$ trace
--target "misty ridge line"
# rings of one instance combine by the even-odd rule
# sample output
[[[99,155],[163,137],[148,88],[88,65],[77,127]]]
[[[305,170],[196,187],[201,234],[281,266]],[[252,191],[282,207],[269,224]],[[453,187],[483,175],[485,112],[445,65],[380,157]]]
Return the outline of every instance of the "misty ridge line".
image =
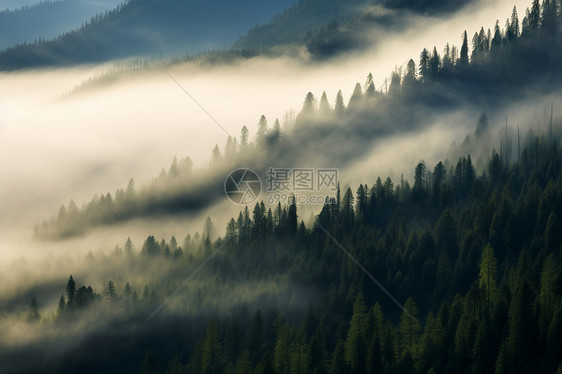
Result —
[[[321,229],[342,251],[345,254],[377,285],[408,317],[415,321],[415,319],[393,295],[348,251],[347,251],[337,239],[319,223],[315,222]],[[222,247],[221,245],[210,254],[194,271],[190,273],[180,285],[175,289],[171,293],[147,318],[147,321],[156,315],[161,309],[165,307],[169,300],[175,296],[183,286],[191,280],[215,255]],[[164,66],[160,65],[161,67],[167,74],[207,115],[231,138],[231,134],[193,97],[170,73]],[[247,149],[236,142],[234,138],[234,144],[243,150],[250,156],[251,156]],[[366,85],[369,87],[373,84],[371,74],[370,74]],[[322,147],[332,137],[330,137],[322,141],[320,146]],[[267,213],[271,215],[271,210]],[[402,65],[406,63],[405,61]]]
[[[84,80],[73,88],[62,94],[60,99],[67,99],[88,91],[97,87],[115,83],[123,74],[137,73],[140,71],[154,70],[158,68],[162,61],[166,60],[165,65],[171,66],[188,62],[196,63],[200,66],[207,66],[226,65],[259,57],[268,57],[273,58],[283,56],[290,56],[304,62],[298,53],[287,51],[276,52],[265,49],[254,49],[238,48],[235,43],[235,46],[229,49],[221,51],[205,51],[191,56],[179,57],[173,57],[166,59],[160,57],[143,58],[139,57],[135,58],[131,57],[124,61],[115,62],[112,68]],[[396,1],[397,4],[393,5],[393,1],[387,1],[385,5],[397,10],[408,5],[404,4],[397,5],[401,1]],[[382,84],[387,85],[391,78],[387,76]],[[322,60],[318,61],[312,59],[309,63],[321,63]],[[332,20],[328,24],[327,28],[330,29],[330,23],[336,22]],[[467,3],[470,1],[459,1],[459,3]]]
[[[346,255],[353,260],[356,265],[398,306],[408,317],[415,321],[415,319],[378,280],[375,279],[371,273],[362,266],[360,262],[343,247],[339,241],[317,222],[316,223],[326,234],[342,251]],[[191,272],[179,286],[175,288],[153,312],[147,317],[146,321],[148,321],[161,311],[180,290],[186,284],[209,262],[222,247],[220,244],[196,269]],[[231,140],[231,135],[187,90],[163,65],[159,64],[162,70],[181,88],[183,92],[203,110],[229,137]],[[113,284],[110,280],[108,294],[110,298],[116,298],[115,292],[113,288]],[[246,148],[239,144],[234,137],[233,143],[239,148],[243,150],[248,156],[252,156]],[[366,86],[368,86],[367,90],[372,89],[372,76],[370,73]],[[181,247],[174,251],[174,258],[178,252],[181,257]],[[35,309],[30,313],[34,316],[38,315]],[[130,293],[129,285],[127,282],[126,290]],[[322,147],[329,138],[320,143]],[[128,239],[127,244],[130,248],[130,239]],[[91,288],[88,288],[90,295],[92,292]],[[33,297],[32,306],[32,310],[35,299]],[[269,215],[271,215],[271,210],[269,210]],[[171,251],[166,247],[169,253]],[[144,249],[147,245],[145,244]]]
[[[277,12],[282,10],[290,3],[286,0],[275,2],[257,2],[253,0],[246,0],[242,2],[193,0],[189,1],[173,0],[156,1],[152,0],[129,0],[117,5],[112,9],[92,16],[78,27],[63,32],[51,39],[40,36],[33,41],[20,41],[0,52],[0,66],[6,70],[16,70],[26,68],[56,66],[70,66],[78,64],[104,62],[120,58],[129,58],[134,56],[167,55],[174,55],[187,48],[190,52],[200,54],[207,50],[221,49],[234,42],[233,35],[242,35],[256,23],[266,22]]]
[[[401,201],[408,201],[408,196],[415,200],[427,193],[435,194],[446,190],[443,183],[451,183],[462,195],[470,192],[477,177],[487,182],[497,180],[501,171],[501,165],[518,165],[523,162],[532,164],[538,161],[529,158],[540,149],[528,151],[535,146],[535,135],[538,147],[539,140],[547,149],[558,140],[562,129],[560,120],[555,120],[546,134],[534,135],[532,129],[525,138],[523,150],[518,149],[515,159],[506,147],[499,154],[494,151],[488,165],[488,172],[478,176],[471,163],[470,156],[460,158],[455,168],[448,170],[440,161],[431,173],[422,162],[415,169],[415,182],[412,189],[407,181],[401,180],[394,191],[392,181],[389,177],[382,185],[379,177],[368,194],[372,196],[383,193],[389,196],[394,196]],[[232,218],[227,227],[225,236],[212,245],[210,239],[213,235],[212,222],[208,218],[201,238],[197,232],[192,240],[189,234],[184,241],[184,250],[179,246],[173,236],[169,244],[163,239],[159,244],[152,235],[147,238],[139,255],[143,259],[161,257],[165,259],[176,261],[194,250],[199,253],[198,257],[203,256],[199,265],[176,287],[169,291],[163,302],[154,309],[148,319],[159,313],[190,280],[222,249],[233,245],[245,230],[254,230],[259,235],[261,224],[268,227],[269,223],[258,223],[262,220],[273,220],[271,230],[297,230],[297,211],[293,201],[289,207],[289,211],[279,205],[273,214],[270,207],[267,211],[263,202],[256,204],[252,221],[247,207],[241,212],[237,221]],[[323,225],[322,213],[316,217],[314,226],[320,228],[334,244],[380,288],[397,304],[396,300],[358,261]],[[367,186],[360,185],[357,191],[357,205],[355,209],[359,213],[366,208],[361,205],[365,203],[365,196],[369,190]],[[352,209],[348,204],[353,204],[353,195],[349,187],[340,203],[339,196],[336,205],[343,209]],[[490,136],[485,114],[479,123],[478,132],[480,136]],[[134,246],[129,238],[125,245],[125,254],[132,256]],[[290,209],[293,209],[293,223],[281,223],[288,218]],[[117,245],[115,255],[120,256],[124,253]],[[323,210],[334,209],[333,204],[326,204]],[[301,220],[299,231],[306,228]],[[504,145],[509,143],[507,137],[502,139]],[[401,304],[404,313],[411,317]],[[192,261],[191,254],[188,260]]]
[[[306,144],[306,139],[316,139],[329,136],[335,126],[334,117],[343,116],[346,127],[353,128],[347,133],[352,139],[369,138],[400,129],[400,125],[407,129],[418,123],[423,127],[423,113],[412,113],[412,108],[427,110],[435,106],[442,108],[449,105],[449,110],[464,103],[458,99],[463,98],[479,106],[485,101],[500,100],[496,92],[508,89],[515,94],[521,85],[517,79],[511,82],[509,76],[500,77],[500,84],[496,75],[490,76],[498,64],[504,64],[505,55],[528,52],[529,43],[538,38],[551,38],[552,30],[527,25],[519,36],[517,15],[514,9],[509,27],[503,31],[497,27],[493,40],[489,40],[483,30],[475,35],[472,56],[469,62],[468,38],[465,32],[459,57],[456,47],[446,46],[446,52],[442,59],[434,47],[432,55],[425,48],[420,56],[419,74],[414,61],[410,58],[404,75],[399,71],[393,72],[387,94],[382,95],[369,83],[364,92],[358,83],[346,109],[339,91],[333,110],[323,95],[318,108],[313,94],[307,94],[302,110],[297,119],[298,125],[279,143],[278,129],[273,131],[273,138],[266,141],[257,138],[260,148],[266,148],[270,163],[281,155],[281,159],[294,163],[298,160],[308,160],[308,154],[301,149],[301,145]],[[210,183],[211,193],[204,197],[175,191],[160,202],[152,200],[143,208],[143,204],[135,211],[141,213],[146,208],[146,213],[162,211],[177,212],[187,208],[204,206],[220,196],[218,189],[214,189]],[[336,165],[342,165],[342,161],[357,157],[361,153],[353,152],[361,141],[348,150],[340,147],[339,153],[327,158]],[[473,81],[485,78],[488,84],[476,94],[471,93]],[[139,213],[125,211],[114,217],[98,218],[109,222],[133,216]],[[232,160],[233,145],[240,144],[230,136],[230,144],[225,147],[225,159]],[[547,75],[556,64],[551,60],[539,74]],[[398,120],[387,112],[401,112],[404,108],[406,117]],[[267,127],[261,120],[257,131],[265,135]],[[377,119],[380,123],[375,127],[368,125],[369,117]],[[223,159],[217,146],[213,152],[213,159]],[[255,165],[241,163],[241,167],[260,167]],[[511,73],[515,76],[520,73],[516,69]],[[220,184],[220,175],[213,180]],[[272,140],[278,149],[270,147]],[[379,105],[366,105],[369,101]],[[519,64],[525,64],[525,60],[520,60]],[[483,76],[475,79],[474,74]],[[66,236],[77,229],[71,229]],[[361,117],[356,114],[366,112]],[[198,197],[204,199],[196,202]],[[354,133],[362,133],[359,137]]]
[[[160,1],[131,0],[117,5],[114,9],[96,15],[76,29],[66,31],[51,40],[40,38],[31,43],[19,43],[0,52],[0,66],[7,70],[21,69],[25,67],[66,66],[82,63],[102,62],[122,58],[162,54],[175,55],[179,49],[186,49],[192,53],[204,54],[211,49],[208,44],[216,40],[227,48],[226,53],[214,55],[220,60],[231,53],[252,54],[294,54],[296,49],[303,48],[319,59],[333,57],[367,44],[362,35],[366,28],[392,26],[398,30],[404,27],[403,13],[422,14],[447,14],[461,8],[470,1],[460,0],[455,2],[434,0],[418,4],[405,3],[399,0],[374,1],[356,0],[350,2],[305,0],[291,5],[287,0],[282,7],[249,2],[245,7],[247,12],[238,15],[241,6],[232,6],[225,2],[218,12],[212,6],[208,9],[196,1],[184,2],[170,0]],[[215,18],[223,22],[211,28],[201,25],[200,18],[215,13]],[[194,36],[197,32],[186,32],[197,25],[206,30],[205,37]],[[201,17],[187,21],[177,19],[178,14],[190,15],[199,13]],[[156,34],[152,38],[139,35],[128,29],[144,29],[147,34]],[[163,23],[157,17],[168,14],[168,23]],[[166,40],[164,51],[162,43],[156,44],[154,39]],[[241,35],[238,40],[230,40],[232,35]],[[250,27],[268,20],[264,26]],[[224,12],[229,12],[235,17],[225,17]],[[221,33],[223,27],[230,31]],[[242,18],[237,22],[232,22],[237,18]],[[249,8],[251,15],[246,15]],[[343,27],[337,26],[340,21]]]

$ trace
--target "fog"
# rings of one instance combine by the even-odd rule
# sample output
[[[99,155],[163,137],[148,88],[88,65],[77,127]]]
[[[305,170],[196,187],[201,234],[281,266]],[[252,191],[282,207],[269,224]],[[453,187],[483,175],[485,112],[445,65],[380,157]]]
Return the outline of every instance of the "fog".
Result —
[[[288,111],[300,112],[306,92],[312,92],[318,100],[325,90],[332,106],[338,89],[342,90],[346,106],[356,82],[363,84],[369,71],[374,74],[377,91],[384,90],[385,78],[410,58],[417,61],[422,47],[442,49],[446,43],[460,45],[460,35],[466,28],[470,36],[482,26],[492,28],[498,17],[502,26],[515,1],[475,4],[448,19],[413,17],[410,28],[399,35],[376,31],[372,37],[375,48],[323,62],[314,62],[303,52],[298,57],[254,58],[229,65],[201,66],[190,61],[167,68],[171,77],[162,69],[154,68],[124,76],[112,85],[95,87],[78,95],[62,96],[81,82],[110,69],[112,64],[0,74],[0,282],[4,285],[0,299],[11,301],[17,288],[32,292],[42,283],[47,285],[51,299],[42,301],[41,313],[52,315],[69,274],[78,274],[79,284],[92,285],[99,293],[108,279],[115,279],[119,293],[128,279],[139,293],[148,280],[144,275],[151,274],[154,283],[162,285],[169,265],[141,273],[138,268],[125,275],[124,259],[107,266],[92,266],[87,253],[99,264],[130,236],[138,252],[148,234],[169,241],[173,234],[180,243],[187,234],[202,233],[204,218],[210,215],[221,237],[229,217],[236,217],[241,208],[224,198],[199,211],[187,214],[137,218],[109,226],[97,227],[80,236],[60,241],[40,241],[33,238],[34,226],[57,215],[59,205],[73,199],[80,208],[95,195],[125,189],[131,177],[139,190],[168,167],[174,158],[191,157],[196,172],[207,170],[215,143],[223,150],[228,134],[239,139],[242,126],[247,125],[254,140],[259,118],[264,113],[271,127],[277,117],[282,122]],[[368,140],[371,151],[355,155],[339,172],[343,184],[374,183],[377,176],[390,176],[396,184],[401,174],[411,181],[415,165],[422,159],[431,167],[446,156],[452,142],[462,143],[466,135],[473,133],[480,113],[488,108],[469,107],[465,110],[429,116],[426,124],[407,132],[393,133]],[[261,291],[275,289],[275,279],[261,280],[259,286],[246,284],[220,290],[250,301],[256,299]],[[507,107],[490,114],[490,124],[499,129],[506,114],[519,119],[523,133],[526,119],[519,114],[529,110],[513,103],[519,112]],[[348,129],[343,126],[325,148],[329,154],[346,142]],[[294,167],[335,167],[321,162],[331,157],[320,155],[308,165],[290,165]],[[299,219],[308,220],[309,212],[316,212],[319,207],[299,207]],[[544,101],[560,101],[559,97],[539,98],[528,107],[544,107]],[[516,1],[520,16],[528,5],[526,1]],[[13,336],[26,336],[25,327],[19,326]],[[288,134],[297,131],[287,124],[281,131]],[[212,281],[213,273],[205,273],[200,281]],[[294,290],[306,295],[314,294],[313,290]],[[171,310],[180,310],[183,306],[171,303]],[[216,119],[218,126],[201,107]],[[281,167],[286,159],[276,160]],[[251,288],[258,291],[246,294]]]
[[[11,210],[10,221],[27,211],[26,206],[33,206],[34,221],[41,220],[71,198],[82,203],[96,193],[111,191],[125,186],[131,176],[139,183],[158,175],[162,167],[169,165],[174,156],[192,158],[197,166],[204,167],[210,158],[210,151],[215,144],[224,145],[227,135],[162,71],[151,71],[148,76],[120,83],[91,94],[60,103],[52,101],[82,81],[104,70],[108,66],[62,70],[0,74],[2,89],[0,101],[2,147],[0,155],[3,161],[0,167],[2,202],[1,210]],[[504,1],[493,4],[471,5],[477,10],[468,9],[447,20],[415,18],[410,29],[398,35],[376,35],[376,49],[320,64],[311,64],[290,58],[270,59],[257,58],[231,66],[200,69],[188,64],[175,67],[169,71],[229,133],[239,137],[240,127],[247,125],[253,137],[260,114],[265,114],[271,125],[276,117],[282,121],[287,110],[300,110],[306,92],[312,91],[318,99],[325,89],[332,105],[337,91],[341,88],[346,104],[356,82],[364,83],[367,73],[373,72],[377,89],[385,89],[384,81],[394,69],[412,58],[416,61],[422,48],[436,45],[440,51],[447,42],[459,45],[461,32],[466,28],[470,35],[482,26],[493,28],[496,18],[505,19],[510,13],[514,1]],[[528,4],[524,1],[516,1],[521,15]]]

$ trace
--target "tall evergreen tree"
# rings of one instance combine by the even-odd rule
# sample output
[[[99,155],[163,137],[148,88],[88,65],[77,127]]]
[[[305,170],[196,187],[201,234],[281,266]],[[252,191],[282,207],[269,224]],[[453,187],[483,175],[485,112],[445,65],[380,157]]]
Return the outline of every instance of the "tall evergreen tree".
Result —
[[[462,37],[463,39],[460,52],[460,58],[459,62],[461,66],[465,66],[468,65],[468,46],[467,33],[465,30]]]
[[[492,249],[489,244],[483,249],[480,265],[480,270],[479,281],[480,287],[484,289],[486,297],[487,307],[488,313],[490,310],[490,304],[495,295],[496,289],[496,284],[497,262]]]
[[[203,343],[202,362],[202,372],[206,374],[221,373],[221,346],[217,322],[213,317],[209,321],[207,328],[207,332]]]
[[[366,368],[366,345],[365,336],[363,330],[367,322],[367,312],[362,293],[359,291],[353,306],[353,314],[350,323],[345,344],[345,360],[351,369],[351,373],[363,373]]]
[[[256,143],[260,146],[265,145],[265,142],[266,136],[268,132],[268,124],[265,115],[262,115],[258,123],[258,129],[256,135]]]
[[[409,297],[404,305],[405,312],[403,312],[401,317],[400,324],[400,330],[402,345],[403,347],[407,348],[411,351],[413,348],[413,346],[417,341],[418,334],[421,328],[417,318],[418,313],[418,309],[415,303],[411,297]]]
[[[324,91],[321,97],[320,103],[319,106],[319,113],[324,116],[331,114],[331,110],[330,105],[327,98],[326,92]]]
[[[72,275],[70,275],[69,279],[66,286],[66,293],[67,295],[66,304],[68,308],[72,308],[74,305],[74,303],[76,295],[76,285]]]
[[[334,108],[334,112],[336,116],[342,116],[345,110],[345,104],[344,106],[343,96],[341,90],[338,90],[336,97]]]
[[[38,307],[37,302],[35,296],[33,296],[30,303],[28,311],[28,320],[32,321],[36,321],[40,319],[40,315],[38,311]]]

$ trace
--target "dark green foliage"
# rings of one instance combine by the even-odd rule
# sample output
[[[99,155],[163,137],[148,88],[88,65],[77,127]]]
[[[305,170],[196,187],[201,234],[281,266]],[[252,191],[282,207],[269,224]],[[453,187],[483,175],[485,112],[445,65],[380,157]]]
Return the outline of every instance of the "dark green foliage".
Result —
[[[145,356],[140,370],[140,374],[157,374],[158,372],[156,366],[154,355],[153,355],[151,351],[147,352]]]
[[[182,282],[186,269],[191,269],[214,248],[219,249],[206,270],[213,276],[213,288],[200,286],[192,288],[193,313],[177,318],[185,321],[195,320],[201,327],[182,339],[172,340],[165,355],[155,355],[167,367],[190,372],[289,373],[300,372],[333,373],[394,372],[407,373],[554,372],[561,367],[562,347],[561,241],[562,191],[562,149],[558,146],[559,120],[552,137],[532,130],[523,142],[520,160],[509,159],[504,147],[490,152],[476,172],[470,155],[458,152],[452,160],[438,161],[432,171],[423,161],[411,166],[414,182],[412,190],[406,180],[379,179],[345,189],[342,197],[338,188],[336,201],[325,203],[313,226],[302,223],[294,200],[268,208],[263,202],[247,207],[229,221],[223,239],[213,240],[208,224],[201,239],[197,233],[183,242],[186,253],[171,276],[173,282]],[[454,76],[460,81],[470,69],[495,67],[504,51],[521,52],[527,38],[545,31],[541,19],[536,30],[522,36],[509,20],[510,37],[495,32],[488,52],[479,45],[489,36],[477,33],[475,61],[468,61],[468,47],[465,33],[460,61],[453,61],[454,53],[423,53],[419,80],[415,79],[415,65],[409,66],[411,85],[392,93],[398,97],[442,83]],[[239,316],[235,306],[215,318],[209,318],[209,300],[223,285],[245,281],[289,283],[292,288],[310,290],[311,298],[296,300],[296,290],[290,302],[270,308],[245,304]],[[118,298],[108,283],[106,294],[135,310],[131,320],[150,314],[164,293],[152,283],[145,287],[140,312],[133,307],[136,292],[131,289]],[[139,259],[150,262],[174,260],[165,253],[178,245],[148,236]],[[92,289],[67,286],[68,304],[61,295],[59,315],[98,298]],[[326,236],[326,230],[403,305],[405,312],[389,299],[331,238]],[[153,349],[169,338],[153,335],[148,339],[134,332],[125,338],[128,345],[137,338]],[[355,111],[351,102],[346,110],[340,91],[333,116],[344,119]],[[136,367],[149,372],[157,369],[153,355],[136,357]],[[476,137],[485,137],[487,125],[486,115],[480,117]],[[61,222],[66,220],[72,209],[60,209]],[[162,326],[169,316],[163,313]],[[323,111],[329,113],[324,99]]]

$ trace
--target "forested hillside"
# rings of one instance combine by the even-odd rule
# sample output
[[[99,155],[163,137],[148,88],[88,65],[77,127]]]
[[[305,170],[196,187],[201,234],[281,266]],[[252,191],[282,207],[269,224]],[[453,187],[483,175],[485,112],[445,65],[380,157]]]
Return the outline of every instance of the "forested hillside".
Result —
[[[510,160],[493,150],[483,174],[476,173],[469,154],[446,167],[443,161],[431,167],[422,163],[416,165],[413,184],[381,178],[369,184],[338,191],[336,200],[326,204],[312,226],[301,224],[296,205],[267,207],[262,201],[231,220],[224,235],[216,242],[209,241],[210,220],[201,234],[189,235],[181,242],[150,236],[137,250],[130,240],[115,250],[110,261],[131,263],[130,276],[149,264],[166,264],[168,280],[143,290],[123,284],[128,274],[121,274],[121,290],[110,281],[103,292],[71,285],[62,289],[56,320],[68,324],[97,305],[122,311],[121,323],[127,325],[149,318],[147,330],[162,323],[166,332],[170,317],[159,305],[167,296],[187,301],[183,314],[173,307],[174,323],[196,334],[165,334],[144,342],[141,332],[133,332],[134,343],[125,343],[130,337],[114,335],[112,349],[97,351],[103,359],[78,368],[82,372],[108,371],[108,367],[147,370],[185,370],[190,373],[209,372],[358,372],[555,372],[561,363],[562,303],[561,276],[562,152],[559,145],[562,123],[555,121],[551,135],[529,131],[517,158]],[[264,293],[254,301],[264,310],[233,303],[227,314],[215,304],[238,282],[256,282],[256,291]],[[91,338],[67,360],[48,363],[56,372],[85,361],[96,338]],[[200,278],[184,289],[181,269],[197,270],[200,263],[206,265]],[[288,293],[285,306],[275,302],[275,292],[266,292],[269,281],[277,284],[277,292]],[[315,295],[307,307],[293,301],[306,288]],[[119,365],[110,352],[131,347]],[[205,319],[208,331],[192,327],[190,321]],[[402,311],[382,288],[405,304]],[[38,318],[33,300],[29,318]],[[137,355],[141,348],[151,351],[143,359]]]
[[[155,233],[136,243],[126,236],[110,251],[86,254],[83,264],[66,259],[48,266],[49,283],[37,283],[5,296],[0,313],[0,372],[160,373],[508,373],[562,373],[562,121],[559,114],[562,20],[561,1],[534,1],[521,22],[515,8],[503,27],[463,34],[459,48],[448,44],[440,54],[437,47],[422,50],[417,64],[413,59],[393,73],[385,89],[376,90],[371,73],[363,85],[358,82],[347,105],[339,91],[332,106],[324,92],[319,100],[309,92],[298,116],[270,124],[264,114],[259,120],[255,137],[245,125],[237,138],[229,137],[224,148],[213,148],[209,170],[194,171],[190,158],[176,159],[158,177],[139,188],[132,182],[113,196],[107,192],[79,207],[73,202],[61,208],[57,216],[36,228],[37,243],[74,244],[73,239],[93,232],[103,236],[111,225],[145,217],[159,218],[202,211],[222,198],[224,178],[233,168],[246,167],[262,173],[280,160],[292,166],[344,168],[368,155],[376,139],[427,129],[438,119],[460,111],[475,113],[473,125],[461,144],[453,144],[447,156],[434,163],[416,162],[399,179],[382,176],[354,186],[342,178],[335,192],[310,220],[292,196],[286,204],[260,201],[241,208],[218,233],[211,216],[201,223],[201,232],[169,232],[160,238]],[[525,117],[504,119],[508,109],[525,104],[532,109]],[[428,144],[418,156],[421,161],[432,151]],[[95,272],[104,282],[89,284]],[[452,121],[447,126],[462,126]]]
[[[318,99],[312,92],[306,95],[303,106],[294,123],[285,119],[268,120],[265,115],[258,120],[257,129],[243,128],[238,137],[230,137],[222,149],[216,147],[211,165],[212,173],[193,173],[190,158],[174,162],[148,185],[143,185],[135,191],[134,182],[114,193],[102,192],[90,202],[79,207],[73,202],[61,210],[64,216],[45,222],[36,229],[40,237],[52,238],[73,236],[87,231],[93,226],[106,225],[148,215],[197,211],[223,196],[222,180],[229,171],[238,167],[248,167],[265,174],[267,167],[282,159],[288,164],[316,164],[318,154],[322,154],[322,163],[341,168],[359,159],[371,150],[372,142],[379,137],[427,128],[441,116],[461,110],[479,113],[485,110],[497,113],[509,109],[510,104],[518,101],[533,100],[534,96],[555,93],[560,84],[562,76],[558,72],[562,59],[560,18],[557,2],[543,10],[535,0],[532,11],[520,22],[515,7],[503,30],[496,22],[493,33],[482,28],[470,38],[465,31],[459,47],[447,44],[441,54],[436,47],[421,50],[418,64],[412,58],[404,67],[393,72],[385,85],[379,91],[375,88],[373,76],[369,73],[364,84],[357,83],[348,103],[344,101],[340,90],[331,106],[325,93]],[[465,152],[484,143],[491,150],[490,136],[480,129],[465,146]],[[346,139],[326,153],[325,144],[344,134]],[[327,141],[318,142],[318,137]]]
[[[4,10],[0,9],[0,50],[3,50],[17,43],[22,43],[26,42],[31,43],[37,40],[44,40],[53,38],[66,31],[79,27],[85,22],[89,20],[95,15],[111,9],[119,4],[119,0],[114,0],[102,2],[90,2],[75,0],[56,0],[54,1],[42,1],[37,4],[10,10]]]
[[[237,41],[232,47],[236,49],[266,51],[290,45],[295,46],[305,46],[309,52],[317,58],[330,57],[347,51],[364,47],[368,40],[365,36],[374,28],[378,27],[378,31],[383,29],[394,28],[399,29],[404,27],[408,12],[427,14],[438,14],[451,12],[457,10],[470,1],[466,0],[444,1],[439,0],[415,1],[388,0],[384,1],[370,0],[354,0],[345,2],[334,0],[300,0],[298,4],[275,16],[272,21],[267,24],[255,27]],[[398,10],[406,12],[389,12],[389,9]]]
[[[209,1],[195,0],[130,0],[119,5],[114,9],[94,16],[80,28],[67,30],[57,37],[28,40],[24,43],[20,42],[0,52],[0,70],[10,70],[57,65],[61,66],[84,63],[91,63],[135,56],[160,56],[166,54],[182,55],[199,53],[206,50],[221,49],[228,46],[255,24],[267,22],[275,13],[284,9],[292,3],[288,0],[268,2],[251,0],[237,1],[213,0]]]

